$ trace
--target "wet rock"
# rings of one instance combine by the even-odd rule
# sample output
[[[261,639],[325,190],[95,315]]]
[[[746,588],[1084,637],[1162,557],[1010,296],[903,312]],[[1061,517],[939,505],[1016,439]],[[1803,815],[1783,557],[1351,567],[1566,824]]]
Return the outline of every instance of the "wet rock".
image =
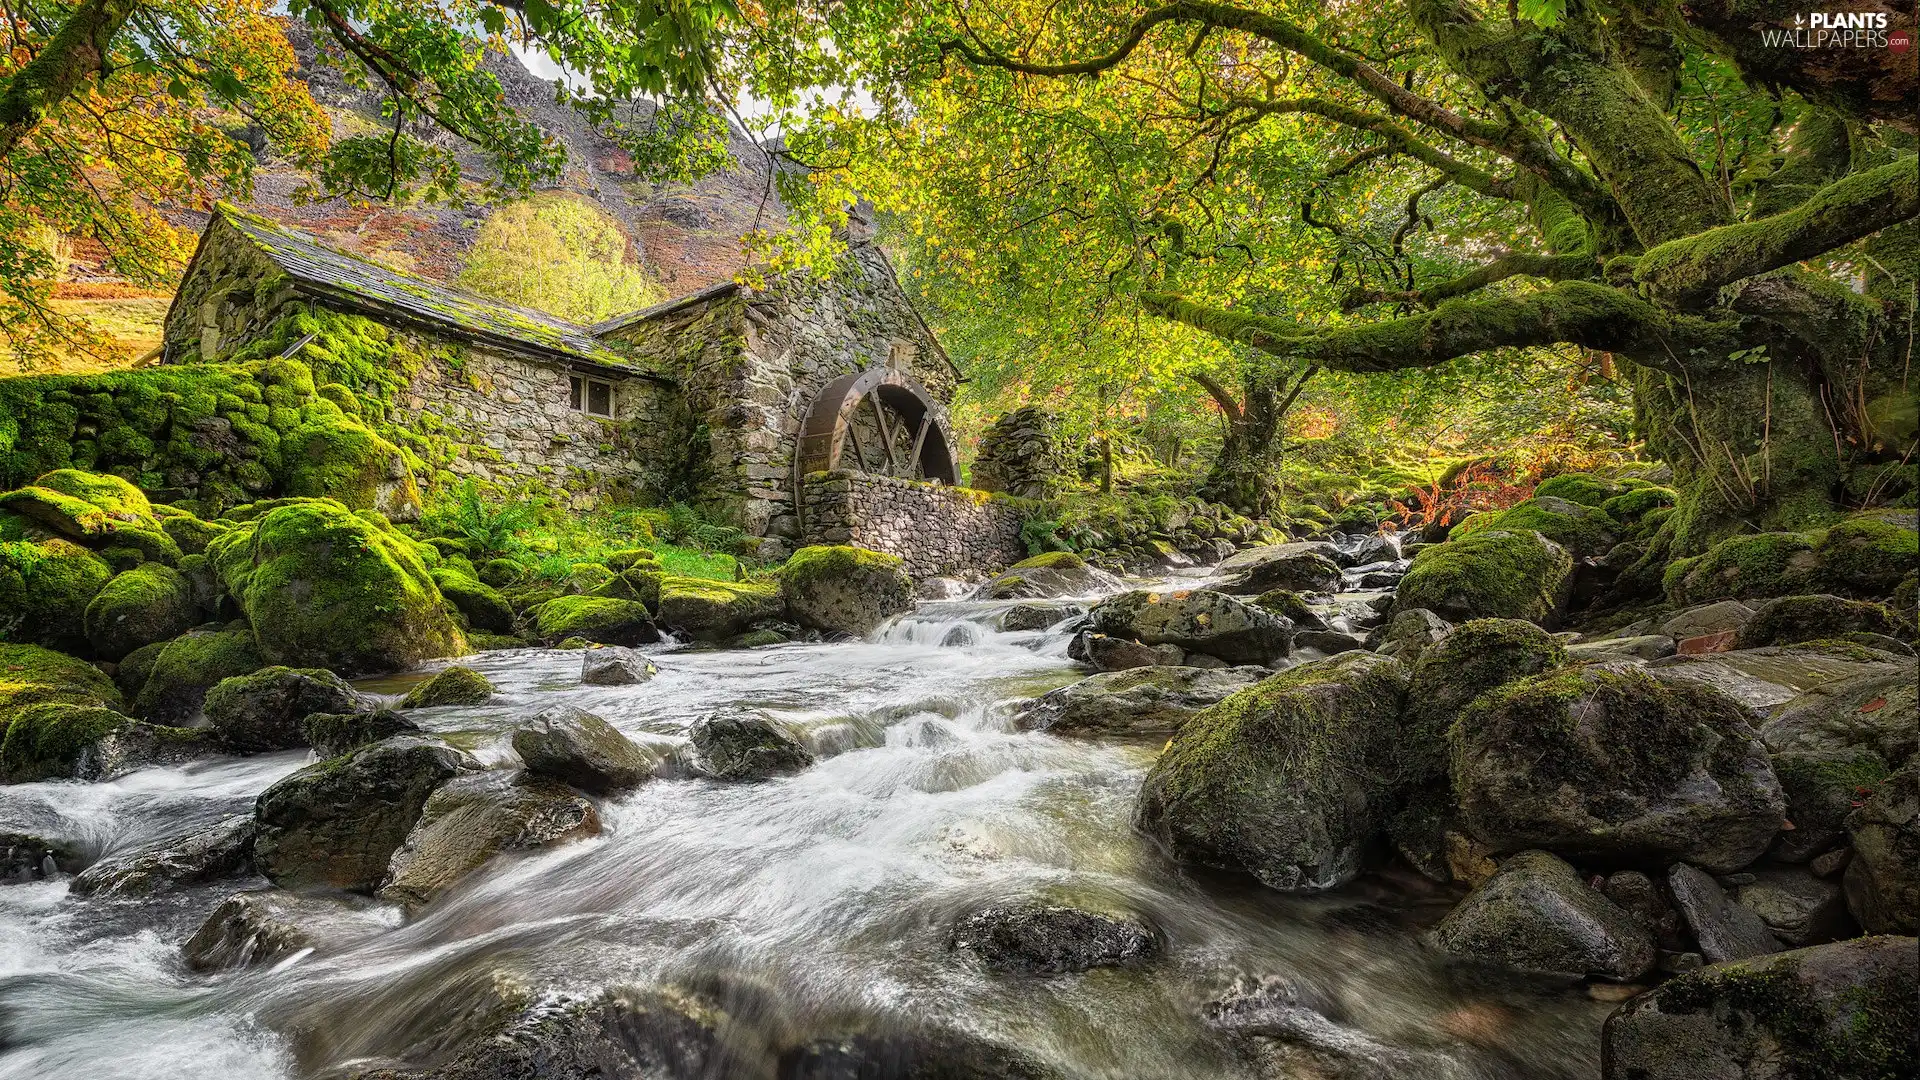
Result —
[[[47,879],[61,873],[70,874],[78,873],[86,865],[82,853],[70,844],[20,832],[0,832],[0,885]]]
[[[1628,661],[1639,660],[1650,661],[1673,655],[1676,647],[1675,639],[1662,635],[1636,635],[1622,638],[1612,638],[1572,643],[1566,647],[1569,659],[1578,662],[1604,662],[1622,660]]]
[[[1323,617],[1316,611],[1297,593],[1290,590],[1276,589],[1261,594],[1252,602],[1257,606],[1273,612],[1286,618],[1295,625],[1296,630],[1311,631],[1325,631],[1331,629]]]
[[[1704,687],[1660,684],[1639,669],[1583,665],[1535,676],[1485,694],[1461,714],[1452,732],[1452,778],[1467,829],[1497,852],[1541,848],[1565,857],[1624,867],[1657,867],[1682,859],[1722,872],[1740,869],[1760,855],[1780,829],[1785,802],[1762,745],[1739,705]]]
[[[1906,675],[1913,668],[1911,660],[1849,643],[1815,642],[1791,646],[1775,646],[1705,655],[1679,655],[1648,663],[1647,672],[1662,681],[1710,686],[1740,701],[1762,718],[1774,715],[1796,698],[1816,688],[1839,681],[1872,676]]]
[[[454,665],[436,673],[424,681],[414,686],[398,705],[399,709],[484,705],[493,696],[492,684],[479,672],[469,667]]]
[[[1120,579],[1087,563],[1081,557],[1070,552],[1047,552],[1020,562],[988,580],[975,595],[981,599],[1046,599],[1097,595],[1121,589]]]
[[[1447,859],[1446,838],[1454,819],[1450,796],[1439,784],[1418,788],[1389,820],[1386,829],[1387,839],[1398,854],[1421,875],[1439,884],[1451,883],[1453,875]]]
[[[1600,976],[1624,981],[1635,979],[1652,969],[1655,959],[1654,943],[1648,929],[1583,880],[1571,865],[1544,851],[1526,851],[1507,859],[1496,873],[1455,907],[1434,931],[1434,942],[1446,952],[1526,970]]]
[[[1753,882],[1735,887],[1733,894],[1735,902],[1758,916],[1773,936],[1789,947],[1799,947],[1827,942],[1851,935],[1855,927],[1846,907],[1844,892],[1837,883],[1821,880],[1803,868],[1773,868],[1756,871]]]
[[[748,708],[731,708],[710,714],[695,723],[689,733],[700,771],[713,779],[735,781],[760,781],[801,771],[814,763],[814,756],[767,713]]]
[[[1916,977],[1917,946],[1913,938],[1868,937],[1703,968],[1683,974],[1615,1010],[1602,1029],[1603,1080],[1700,1080],[1704,1078],[1891,1077],[1909,1074],[1912,1058],[1912,1034],[1920,1025],[1920,981]]]
[[[1355,536],[1342,534],[1330,541],[1336,549],[1335,561],[1343,568],[1356,568],[1379,562],[1399,560],[1402,556],[1399,537],[1395,535],[1377,534]]]
[[[373,704],[333,673],[322,669],[296,669],[276,666],[223,680],[207,692],[204,707],[207,721],[222,747],[236,753],[261,753],[309,745],[303,723],[313,714],[346,714],[367,711]]]
[[[200,712],[207,692],[224,679],[257,671],[265,664],[250,629],[241,623],[237,627],[219,631],[196,630],[169,641],[152,657],[147,676],[133,695],[133,713],[151,722],[162,724],[187,724]]]
[[[613,794],[636,787],[653,775],[658,759],[598,716],[569,705],[559,705],[542,712],[513,731],[512,746],[531,773],[548,776],[592,794]]]
[[[182,947],[183,960],[190,971],[209,972],[272,963],[306,949],[325,950],[342,946],[397,925],[398,921],[389,908],[349,894],[302,894],[270,888],[239,892],[222,901]]]
[[[654,677],[659,671],[651,660],[636,651],[618,646],[604,646],[584,651],[582,655],[582,670],[580,680],[583,685],[612,686],[641,684]]]
[[[1674,909],[1656,883],[1645,873],[1630,870],[1613,873],[1606,878],[1600,890],[1605,896],[1652,933],[1656,944],[1662,947],[1680,947],[1683,943],[1681,936],[1682,922],[1679,912]]]
[[[567,649],[567,642],[576,639],[594,643],[628,646],[649,643],[660,640],[649,608],[642,602],[622,598],[581,595],[567,595],[553,598],[541,604],[533,614],[534,632],[540,639]],[[712,590],[701,588],[696,590],[703,596]],[[742,619],[741,626],[752,619]]]
[[[719,642],[740,634],[763,620],[780,616],[784,610],[784,603],[776,587],[750,582],[733,583],[668,575],[662,582],[658,622],[696,641]],[[596,638],[610,644],[637,645],[651,639],[631,640]]]
[[[1690,865],[1679,863],[1670,868],[1667,881],[1677,907],[1699,943],[1701,954],[1711,963],[1743,959],[1780,951],[1781,946],[1758,915],[1747,908],[1734,903],[1711,876]]]
[[[307,716],[301,724],[306,743],[323,759],[338,757],[358,748],[398,735],[422,733],[422,729],[411,720],[392,710],[381,709],[376,711],[341,714],[324,713]]]
[[[1289,979],[1269,978],[1261,981],[1243,980],[1221,998],[1204,1006],[1203,1017],[1208,1025],[1230,1036],[1262,1080],[1466,1080],[1476,1074],[1449,1054],[1394,1046],[1329,1017],[1326,999]]]
[[[1892,771],[1878,755],[1864,748],[1818,753],[1793,752],[1773,754],[1770,761],[1787,800],[1787,818],[1795,828],[1781,832],[1769,854],[1778,861],[1803,864],[1847,842],[1847,818],[1861,802]]]
[[[393,853],[379,897],[415,909],[423,906],[501,853],[544,847],[599,833],[600,819],[592,803],[557,781],[520,772],[495,770],[452,779],[432,793],[404,843]]]
[[[404,842],[433,791],[455,775],[478,768],[470,757],[441,742],[413,736],[400,736],[357,749],[344,756],[320,762],[280,780],[257,798],[255,815],[259,825],[254,847],[256,867],[271,881],[286,888],[325,887],[354,891],[371,891],[384,879],[392,853]]]
[[[991,1042],[971,1033],[938,1029],[929,1031],[873,1032],[816,1040],[782,1053],[776,1070],[777,1080],[1064,1080],[1059,1073],[1019,1049]]]
[[[1147,775],[1137,804],[1136,825],[1178,861],[1248,873],[1276,890],[1305,891],[1337,887],[1358,873],[1364,847],[1385,822],[1407,673],[1397,661],[1360,651],[1302,665],[1270,677],[1189,719]]]
[[[1755,609],[1752,618],[1739,627],[1735,648],[1747,649],[1770,645],[1787,645],[1827,638],[1839,638],[1850,633],[1863,633],[1901,638],[1913,636],[1913,626],[1881,604],[1850,600],[1829,593],[1781,597],[1767,601]]]
[[[179,764],[215,752],[211,731],[154,725],[132,719],[112,709],[53,701],[5,710],[4,741],[0,741],[0,782],[23,783],[49,779],[110,780],[146,767]]]
[[[1356,635],[1326,630],[1308,630],[1296,632],[1292,641],[1295,648],[1312,649],[1325,655],[1331,655],[1364,648],[1365,644],[1364,639]]]
[[[911,610],[915,603],[914,583],[899,557],[847,546],[812,546],[799,549],[777,572],[780,593],[791,617],[804,625],[828,633],[864,637],[880,627],[887,619]]]
[[[1076,604],[1019,604],[1009,609],[1000,616],[999,628],[1004,632],[1044,630],[1072,617],[1084,614],[1085,609]]]
[[[249,864],[255,829],[252,818],[236,814],[195,832],[158,841],[135,850],[99,861],[76,877],[69,888],[73,894],[82,896],[139,897],[176,887],[198,884],[243,872]]]
[[[1913,761],[1899,769],[1880,784],[1848,821],[1854,854],[1844,878],[1849,908],[1862,927],[1873,933],[1913,933],[1920,928],[1920,761]]]
[[[1530,622],[1508,619],[1478,619],[1461,624],[1436,643],[1421,651],[1412,669],[1407,706],[1403,717],[1402,768],[1399,775],[1408,783],[1423,783],[1446,775],[1448,767],[1448,732],[1463,709],[1483,694],[1514,681],[1560,667],[1567,662],[1566,651],[1554,637]]]
[[[1755,614],[1750,606],[1735,600],[1723,600],[1686,609],[1660,623],[1659,632],[1666,636],[1679,640],[1738,630]]]
[[[1193,714],[1258,681],[1270,672],[1257,668],[1233,668],[1214,670],[1184,667],[1145,667],[1095,675],[1051,692],[1024,705],[1017,722],[1023,729],[1048,731],[1059,735],[1107,735],[1164,737],[1173,733]]]
[[[1082,631],[1069,643],[1068,656],[1103,672],[1112,672],[1156,666],[1179,666],[1186,660],[1186,652],[1176,645],[1148,645],[1122,638]]]
[[[1763,738],[1773,752],[1827,755],[1865,749],[1894,767],[1903,764],[1920,752],[1920,708],[1911,664],[1905,673],[1873,673],[1824,683],[1788,701],[1759,727]]]
[[[1104,600],[1090,611],[1090,631],[1150,645],[1175,645],[1184,650],[1205,653],[1232,664],[1265,664],[1288,654],[1292,625],[1284,618],[1223,593],[1206,589],[1165,593],[1134,591]]]
[[[1072,907],[1034,903],[996,904],[963,917],[952,929],[948,947],[975,953],[991,971],[1016,974],[1051,975],[1082,972],[1095,967],[1123,965],[1157,955],[1160,946],[1154,930],[1137,918],[1093,912]]]
[[[1412,609],[1398,612],[1369,635],[1369,644],[1381,654],[1395,657],[1411,667],[1425,650],[1436,644],[1452,631],[1452,625],[1427,609]]]
[[[1338,590],[1341,579],[1340,551],[1335,545],[1325,542],[1298,542],[1252,548],[1238,553],[1220,564],[1215,571],[1225,580],[1224,591],[1240,595],[1255,595],[1282,589],[1296,592],[1327,593]]]
[[[1573,562],[1565,549],[1530,530],[1495,530],[1477,533],[1422,551],[1395,592],[1395,612],[1424,608],[1453,621],[1490,617],[1523,619],[1538,622],[1550,621],[1561,606]]]

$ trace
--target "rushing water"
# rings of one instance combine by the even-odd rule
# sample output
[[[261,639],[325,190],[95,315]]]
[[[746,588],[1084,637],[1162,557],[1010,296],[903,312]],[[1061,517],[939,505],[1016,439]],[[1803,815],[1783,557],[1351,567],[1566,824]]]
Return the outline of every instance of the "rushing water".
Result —
[[[1224,875],[1193,875],[1167,862],[1129,827],[1135,792],[1157,748],[1021,733],[1011,722],[1016,703],[1074,679],[1063,632],[999,633],[989,628],[1002,604],[932,602],[870,641],[723,652],[660,648],[658,678],[637,687],[580,687],[578,653],[532,650],[470,657],[500,691],[487,707],[432,709],[418,718],[491,763],[512,757],[506,737],[516,720],[557,701],[593,710],[639,741],[677,749],[691,720],[723,704],[759,705],[799,727],[823,760],[796,777],[748,786],[665,778],[604,805],[601,837],[491,864],[420,914],[337,951],[210,977],[186,971],[177,948],[221,898],[246,884],[227,881],[135,902],[69,896],[63,879],[0,888],[0,1078],[296,1078],[345,1060],[405,1054],[455,1039],[509,987],[584,994],[607,985],[720,984],[759,995],[769,1029],[796,1040],[841,1033],[850,1017],[907,1018],[971,1030],[1023,1048],[1078,1078],[1218,1078],[1256,1075],[1202,1019],[1202,1006],[1242,975],[1294,979],[1341,1025],[1320,1037],[1402,1065],[1402,1076],[1587,1078],[1597,1074],[1598,1029],[1606,1009],[1571,987],[1501,980],[1441,963],[1418,939],[1452,899],[1404,876],[1376,875],[1331,895],[1291,898]],[[47,783],[0,788],[0,827],[79,841],[92,853],[112,854],[235,812],[306,759],[283,754],[145,771],[107,784]],[[1141,966],[1046,979],[991,975],[946,946],[952,920],[986,902],[1027,897],[1095,898],[1139,912],[1162,930],[1165,954]]]

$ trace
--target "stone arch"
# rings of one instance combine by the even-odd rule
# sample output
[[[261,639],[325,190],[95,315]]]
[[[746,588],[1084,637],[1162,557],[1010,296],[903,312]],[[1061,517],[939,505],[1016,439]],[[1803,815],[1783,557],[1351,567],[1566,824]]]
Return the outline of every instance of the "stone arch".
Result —
[[[944,407],[906,372],[877,366],[830,381],[819,393],[804,417],[795,452],[796,482],[815,472],[843,469],[958,485],[958,464]],[[863,446],[860,435],[862,406],[871,411],[871,422],[886,436],[881,447]]]

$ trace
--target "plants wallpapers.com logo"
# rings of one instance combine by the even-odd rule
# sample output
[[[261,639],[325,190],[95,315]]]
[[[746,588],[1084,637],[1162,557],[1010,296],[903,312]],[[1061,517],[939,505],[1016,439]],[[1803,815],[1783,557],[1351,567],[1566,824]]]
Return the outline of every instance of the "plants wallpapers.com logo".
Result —
[[[1762,43],[1769,47],[1804,49],[1883,48],[1902,53],[1911,47],[1913,32],[1908,29],[1891,29],[1887,12],[1827,12],[1817,11],[1795,15],[1793,26],[1765,28],[1760,31]]]

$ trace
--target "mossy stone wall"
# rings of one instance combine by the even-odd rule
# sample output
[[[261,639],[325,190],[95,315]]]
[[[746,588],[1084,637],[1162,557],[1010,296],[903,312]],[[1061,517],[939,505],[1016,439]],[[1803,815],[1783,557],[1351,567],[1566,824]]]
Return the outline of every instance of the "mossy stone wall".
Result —
[[[913,578],[995,573],[1027,557],[1021,531],[1032,504],[973,490],[894,478],[835,471],[806,477],[806,544],[847,545],[900,557]]]

